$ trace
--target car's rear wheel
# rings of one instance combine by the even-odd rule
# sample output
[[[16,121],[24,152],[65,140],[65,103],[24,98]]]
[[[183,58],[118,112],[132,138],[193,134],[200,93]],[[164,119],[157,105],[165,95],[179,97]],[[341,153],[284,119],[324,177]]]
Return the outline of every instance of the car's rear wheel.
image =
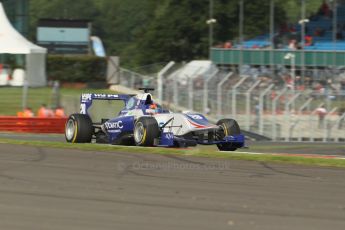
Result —
[[[238,135],[241,134],[240,128],[236,120],[232,119],[222,119],[218,121],[217,124],[219,126],[219,130],[217,132],[217,140],[221,140],[226,136],[234,135]],[[224,143],[220,144],[217,144],[218,149],[222,151],[234,151],[239,147],[235,145],[237,144],[229,143]]]
[[[136,145],[139,146],[153,146],[154,142],[154,139],[158,137],[159,133],[159,129],[157,121],[154,118],[150,117],[141,117],[136,121],[134,129],[134,140]]]
[[[91,141],[94,130],[92,124],[92,122],[89,116],[84,114],[74,114],[70,115],[66,123],[65,128],[65,137],[67,142],[76,143],[90,143]]]

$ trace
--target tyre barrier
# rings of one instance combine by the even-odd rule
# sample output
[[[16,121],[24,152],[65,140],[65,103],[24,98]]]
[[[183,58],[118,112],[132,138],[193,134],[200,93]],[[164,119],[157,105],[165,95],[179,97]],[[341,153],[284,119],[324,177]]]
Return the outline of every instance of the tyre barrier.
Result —
[[[28,118],[9,116],[4,116],[0,117],[0,131],[14,132],[29,133],[64,133],[65,129],[65,124],[67,120],[67,118],[37,118],[39,117]]]

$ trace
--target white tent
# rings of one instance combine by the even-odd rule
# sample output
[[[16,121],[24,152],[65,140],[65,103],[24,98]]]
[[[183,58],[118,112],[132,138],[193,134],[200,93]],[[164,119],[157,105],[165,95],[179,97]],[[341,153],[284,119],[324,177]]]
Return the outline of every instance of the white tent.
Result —
[[[0,3],[0,53],[15,54],[26,54],[26,75],[27,81],[29,86],[45,86],[47,81],[45,67],[46,61],[45,57],[47,52],[46,48],[43,48],[32,43],[25,38],[17,31],[13,27],[9,21],[7,17],[1,2]]]

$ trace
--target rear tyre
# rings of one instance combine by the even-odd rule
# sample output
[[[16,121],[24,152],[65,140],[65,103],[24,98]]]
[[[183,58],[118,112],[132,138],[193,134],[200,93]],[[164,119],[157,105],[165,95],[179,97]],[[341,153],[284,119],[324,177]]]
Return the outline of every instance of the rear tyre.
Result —
[[[217,132],[217,140],[222,140],[225,136],[236,135],[242,134],[241,133],[240,128],[236,120],[232,119],[222,119],[218,121],[217,124],[220,128]],[[224,143],[226,144],[217,144],[218,149],[222,151],[234,151],[239,147],[235,145],[237,144],[228,143]]]
[[[93,127],[92,122],[89,116],[84,114],[74,114],[70,115],[66,123],[65,128],[65,137],[67,142],[76,143],[90,143],[91,141],[94,130]]]
[[[154,139],[158,137],[159,135],[159,129],[157,121],[154,118],[150,117],[141,117],[136,121],[134,129],[134,140],[136,145],[139,146],[153,146],[154,142]]]

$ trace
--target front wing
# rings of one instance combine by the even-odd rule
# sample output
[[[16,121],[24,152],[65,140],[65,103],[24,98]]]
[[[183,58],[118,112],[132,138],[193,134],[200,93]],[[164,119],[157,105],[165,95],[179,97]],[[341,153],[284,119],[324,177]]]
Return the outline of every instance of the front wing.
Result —
[[[194,146],[198,144],[205,145],[227,144],[231,144],[235,145],[239,148],[245,147],[244,146],[245,142],[245,138],[243,134],[226,136],[221,140],[203,140],[203,141],[188,139],[182,137],[174,136],[174,134],[170,132],[162,132],[160,138],[156,141],[155,145],[157,146],[164,147],[173,147],[178,143],[183,146]]]

